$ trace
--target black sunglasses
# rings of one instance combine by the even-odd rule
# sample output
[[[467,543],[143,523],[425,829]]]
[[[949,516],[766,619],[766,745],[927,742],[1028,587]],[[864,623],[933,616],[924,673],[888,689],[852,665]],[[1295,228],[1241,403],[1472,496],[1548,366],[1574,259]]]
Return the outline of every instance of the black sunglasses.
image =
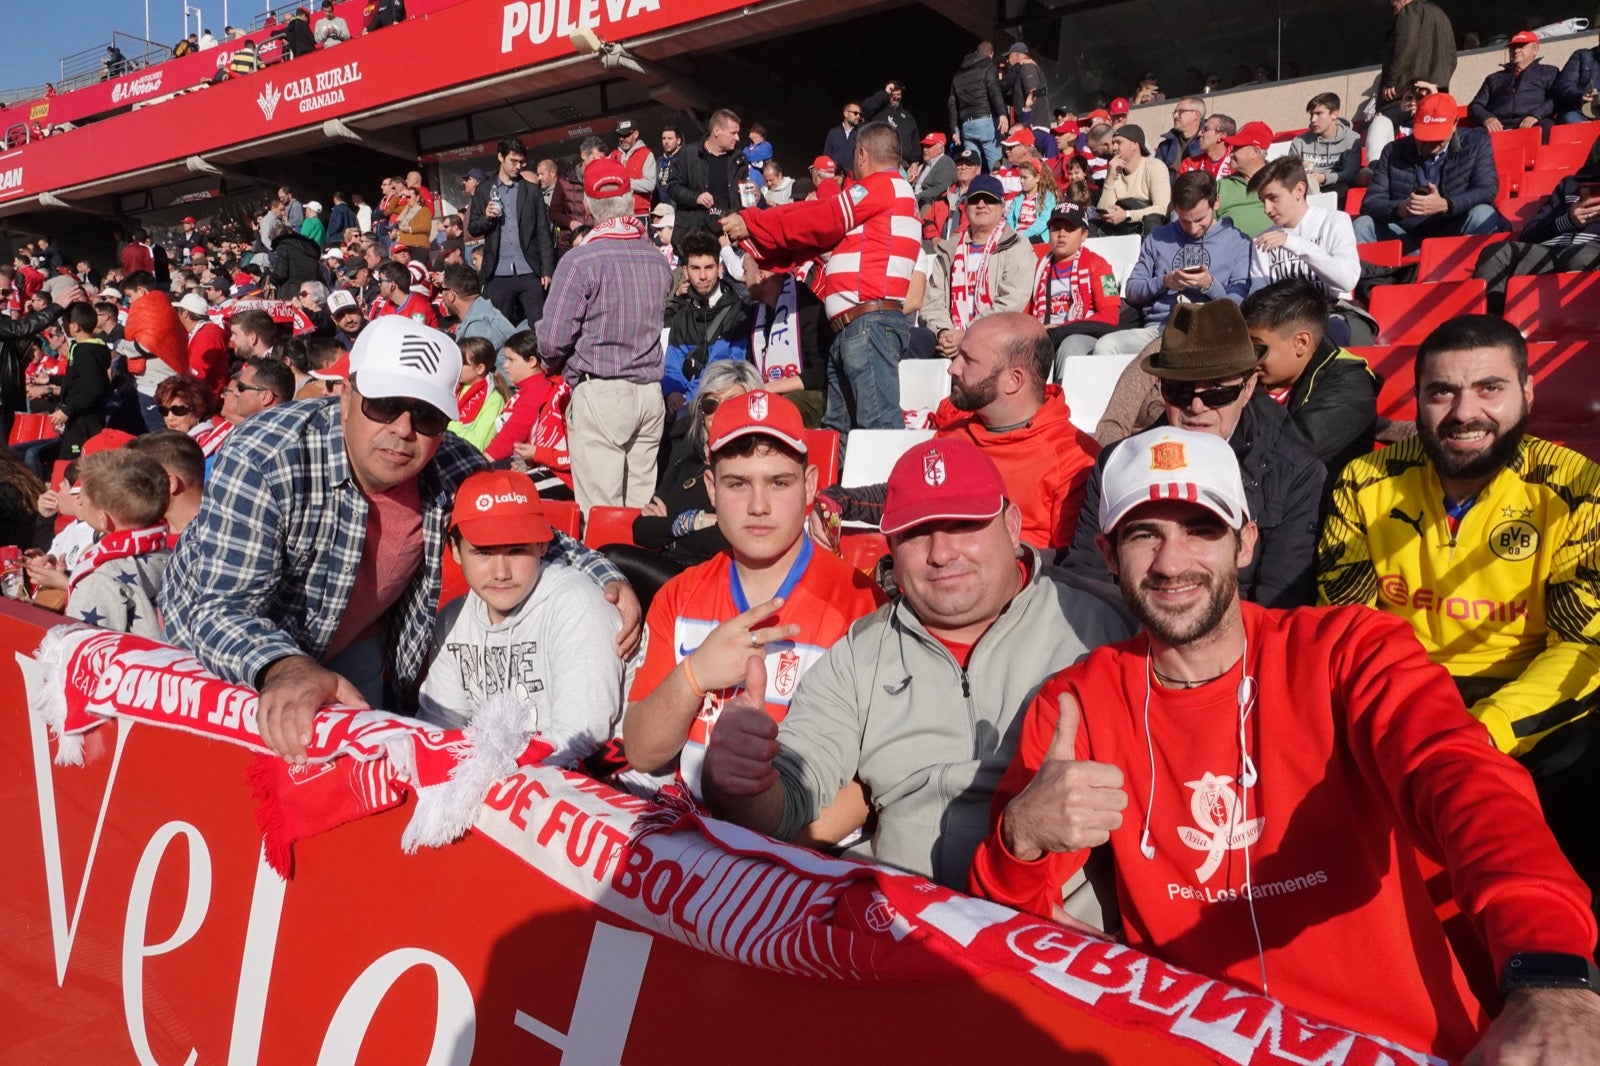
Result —
[[[1230,385],[1199,389],[1191,383],[1161,380],[1159,386],[1162,397],[1168,403],[1180,408],[1187,408],[1191,406],[1194,399],[1199,398],[1204,407],[1215,410],[1227,406],[1236,401],[1241,394],[1246,383],[1242,382]]]
[[[426,402],[399,397],[377,398],[362,396],[361,401],[362,414],[371,421],[386,425],[395,422],[401,414],[410,413],[412,428],[421,436],[436,437],[443,433],[450,420],[447,415]]]
[[[192,414],[192,408],[186,405],[166,406],[157,405],[157,410],[162,417],[173,415],[180,417],[184,417]]]

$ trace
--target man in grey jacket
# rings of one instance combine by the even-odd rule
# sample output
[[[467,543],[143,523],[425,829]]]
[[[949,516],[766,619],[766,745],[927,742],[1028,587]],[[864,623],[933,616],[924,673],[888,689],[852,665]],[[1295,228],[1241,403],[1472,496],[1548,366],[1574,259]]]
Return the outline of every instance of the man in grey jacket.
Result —
[[[889,539],[900,596],[862,620],[802,678],[782,724],[740,697],[727,704],[708,748],[702,779],[706,800],[718,816],[784,839],[808,823],[851,779],[860,781],[876,816],[868,834],[849,853],[921,874],[949,887],[964,889],[971,858],[986,833],[991,795],[1013,753],[1021,717],[1046,676],[1131,630],[1110,606],[1050,571],[1020,539],[1021,519],[993,462],[965,440],[940,439],[911,450],[897,462],[889,478],[882,528]],[[1068,908],[1085,921],[1099,918],[1091,898]]]

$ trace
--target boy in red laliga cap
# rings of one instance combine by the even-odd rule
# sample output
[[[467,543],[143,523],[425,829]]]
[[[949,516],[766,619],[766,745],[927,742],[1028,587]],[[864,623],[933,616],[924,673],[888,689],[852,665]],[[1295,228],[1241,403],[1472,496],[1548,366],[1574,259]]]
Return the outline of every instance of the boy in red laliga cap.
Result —
[[[470,475],[458,489],[448,531],[450,552],[461,566],[470,591],[445,607],[438,620],[419,697],[420,716],[445,728],[463,728],[490,695],[508,694],[527,707],[527,730],[541,732],[557,749],[555,762],[570,767],[609,740],[621,714],[623,666],[613,647],[622,622],[597,585],[577,570],[561,562],[542,563],[553,534],[533,480],[516,471],[489,470]]]
[[[817,470],[808,464],[801,416],[794,404],[761,389],[724,402],[713,415],[708,440],[707,490],[729,550],[673,578],[655,595],[648,613],[645,657],[634,681],[623,732],[628,761],[647,774],[672,768],[698,799],[705,746],[725,703],[747,688],[764,692],[763,708],[774,719],[783,719],[800,677],[862,616],[874,610],[883,597],[867,578],[828,552],[816,551],[805,533],[805,520],[816,493]],[[833,843],[863,823],[866,812],[858,791],[846,787],[810,829],[815,840]]]

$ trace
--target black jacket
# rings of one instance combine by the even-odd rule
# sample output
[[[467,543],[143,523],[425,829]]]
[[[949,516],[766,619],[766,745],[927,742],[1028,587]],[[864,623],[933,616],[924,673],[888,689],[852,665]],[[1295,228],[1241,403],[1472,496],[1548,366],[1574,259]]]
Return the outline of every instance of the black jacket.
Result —
[[[297,58],[310,54],[316,50],[314,34],[308,19],[297,15],[289,19],[283,28],[282,33],[290,58]]]
[[[1302,375],[1291,389],[1287,407],[1290,418],[1312,453],[1335,475],[1350,460],[1373,449],[1377,420],[1376,401],[1382,379],[1361,359],[1324,338]]]
[[[1006,106],[992,59],[975,52],[964,57],[952,81],[947,103],[950,128],[953,135],[958,135],[962,121],[987,117],[996,119],[1005,114]]]
[[[1397,96],[1417,80],[1433,83],[1442,91],[1447,90],[1457,63],[1455,39],[1452,24],[1442,8],[1428,0],[1414,0],[1394,15],[1390,27],[1381,75],[1381,86],[1397,90]]]
[[[1447,147],[1437,191],[1448,200],[1450,216],[1462,215],[1475,206],[1495,203],[1498,190],[1498,181],[1489,134],[1481,129],[1457,128]],[[1372,167],[1373,177],[1361,204],[1361,214],[1372,218],[1377,223],[1395,223],[1407,229],[1423,225],[1428,219],[1418,216],[1401,217],[1398,210],[1418,186],[1418,168],[1423,161],[1412,136],[1393,141]]]
[[[1282,608],[1309,605],[1316,601],[1314,559],[1327,468],[1309,451],[1282,408],[1259,388],[1244,410],[1229,442],[1239,461],[1248,506],[1260,532],[1254,560],[1238,574],[1240,597],[1263,606]],[[1100,532],[1098,515],[1105,466],[1116,445],[1101,450],[1088,482],[1072,545],[1057,564],[1087,580],[1114,583],[1094,539]]]
[[[286,230],[273,241],[270,276],[279,293],[297,293],[304,282],[323,280],[320,258],[322,250],[315,241],[297,232]]]
[[[523,178],[516,190],[519,237],[522,254],[536,275],[540,277],[553,277],[556,258],[550,221],[540,186]],[[481,274],[485,283],[494,277],[500,254],[501,231],[504,224],[504,216],[491,218],[487,210],[492,192],[500,181],[497,173],[479,183],[474,194],[468,221],[468,234],[484,239]]]
[[[708,467],[699,447],[689,439],[688,431],[694,420],[686,414],[673,423],[668,433],[666,464],[661,471],[655,495],[661,499],[668,514],[664,517],[640,515],[633,520],[634,541],[641,547],[659,551],[668,558],[687,567],[707,561],[729,546],[719,527],[714,525],[676,537],[672,533],[672,521],[681,513],[691,510],[712,511],[703,476]]]
[[[392,25],[404,20],[407,16],[403,0],[377,0],[373,13],[367,24],[366,30],[370,31]]]
[[[32,312],[15,319],[0,316],[0,409],[4,409],[0,415],[9,433],[10,413],[26,411],[26,368],[30,360],[31,341],[60,319],[64,313],[62,308],[53,304],[40,311]]]
[[[1560,72],[1552,65],[1536,61],[1519,73],[1508,65],[1486,77],[1479,90],[1468,106],[1469,116],[1481,124],[1490,117],[1497,118],[1508,127],[1516,126],[1526,117],[1549,119],[1555,112],[1554,91]]]
[[[682,238],[695,229],[706,229],[720,236],[721,231],[710,212],[696,201],[702,192],[711,192],[720,212],[729,213],[740,211],[741,200],[738,187],[741,178],[747,176],[749,167],[742,150],[737,149],[723,157],[714,157],[705,150],[704,142],[679,148],[666,191],[677,209],[673,244],[681,246]],[[727,187],[712,188],[713,158],[727,159],[728,165]]]
[[[864,99],[861,103],[864,118],[866,122],[882,121],[894,128],[899,136],[902,162],[908,163],[920,158],[920,135],[916,121],[905,108],[891,106],[887,92],[881,90]]]
[[[1048,112],[1048,87],[1042,70],[1036,62],[1009,64],[1005,73],[1000,79],[1000,88],[1003,97],[1016,115],[1032,111]],[[1034,97],[1033,108],[1029,108],[1027,98],[1031,93]]]
[[[1590,90],[1600,86],[1600,46],[1576,50],[1572,53],[1561,70],[1552,93],[1560,112],[1579,111],[1584,103],[1584,95]]]
[[[105,427],[107,404],[110,393],[111,350],[99,339],[73,342],[70,361],[61,385],[61,409],[67,413],[67,422],[62,431],[59,459],[75,459],[79,457],[82,444]]]

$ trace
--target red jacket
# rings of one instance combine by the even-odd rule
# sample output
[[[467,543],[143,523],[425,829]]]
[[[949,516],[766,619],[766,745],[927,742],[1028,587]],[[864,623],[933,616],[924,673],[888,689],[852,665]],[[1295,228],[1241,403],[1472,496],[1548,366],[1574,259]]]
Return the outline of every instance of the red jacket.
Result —
[[[1042,406],[1026,426],[999,433],[990,430],[972,413],[958,410],[947,397],[932,416],[937,436],[964,436],[994,461],[1001,473],[1012,501],[1018,505],[1023,518],[1022,538],[1028,543],[1046,550],[1071,546],[1086,486],[1100,448],[1093,439],[1073,426],[1060,386],[1047,385]]]
[[[228,339],[221,327],[211,322],[202,322],[187,340],[188,364],[189,372],[204,382],[213,395],[219,397],[229,378],[230,361]]]
[[[120,258],[124,276],[128,275],[140,270],[154,274],[155,269],[154,260],[150,249],[141,243],[130,240],[122,249]]]
[[[1120,301],[1118,281],[1109,263],[1087,247],[1079,249],[1065,283],[1052,275],[1056,265],[1053,256],[1046,256],[1040,260],[1035,272],[1033,293],[1029,300],[1028,313],[1047,325],[1051,324],[1050,305],[1072,308],[1067,313],[1077,313],[1066,321],[1090,321],[1116,326],[1120,319]]]
[[[1263,964],[1271,994],[1301,1010],[1456,1061],[1473,1047],[1487,1015],[1472,995],[1419,868],[1419,853],[1449,870],[1454,896],[1488,947],[1496,971],[1519,950],[1591,955],[1597,935],[1589,897],[1547,830],[1527,771],[1494,748],[1483,726],[1470,717],[1445,670],[1430,663],[1405,621],[1362,606],[1273,610],[1242,603],[1248,645],[1244,663],[1258,690],[1242,731],[1237,700],[1241,668],[1191,691],[1150,685],[1146,636],[1103,648],[1046,682],[1024,720],[1017,756],[993,797],[997,818],[1037,771],[1056,732],[1059,694],[1073,692],[1083,710],[1075,755],[1120,767],[1129,803],[1111,839],[1121,913],[1129,945],[1203,974],[1260,991]],[[1088,852],[1053,853],[1027,864],[1008,853],[997,830],[981,845],[972,870],[973,890],[991,899],[1047,917],[1064,881],[1084,863]],[[1242,786],[1241,731],[1256,772],[1254,786]],[[1147,823],[1155,858],[1145,859],[1139,847]]]
[[[504,412],[505,421],[483,452],[493,462],[511,457],[515,443],[531,443],[535,445],[534,461],[545,466],[571,487],[571,465],[566,436],[565,413],[572,393],[563,377],[534,373],[519,383]]]

